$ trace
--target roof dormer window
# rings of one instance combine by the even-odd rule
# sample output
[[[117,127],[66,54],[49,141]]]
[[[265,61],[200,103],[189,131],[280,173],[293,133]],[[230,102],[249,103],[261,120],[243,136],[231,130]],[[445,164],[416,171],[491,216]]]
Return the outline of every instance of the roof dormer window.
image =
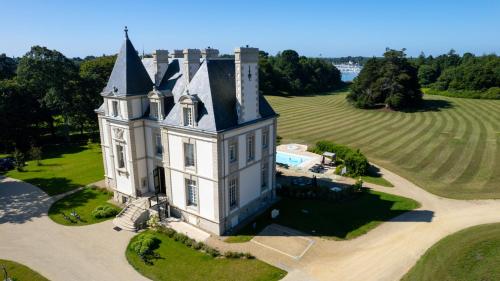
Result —
[[[150,102],[150,117],[154,119],[158,119],[159,115],[159,113],[158,102]]]
[[[198,118],[197,114],[198,110],[198,105],[199,101],[196,95],[191,95],[188,90],[187,92],[186,90],[186,94],[182,95],[179,100],[180,105],[181,107],[182,121],[180,121],[182,126],[186,126],[193,127],[197,126],[197,122]]]
[[[149,118],[156,120],[161,120],[165,117],[164,114],[164,99],[165,95],[156,89],[156,87],[153,87],[153,89],[148,95],[150,106]]]
[[[184,107],[183,110],[184,127],[185,126],[193,126],[193,117],[192,108],[188,107]]]

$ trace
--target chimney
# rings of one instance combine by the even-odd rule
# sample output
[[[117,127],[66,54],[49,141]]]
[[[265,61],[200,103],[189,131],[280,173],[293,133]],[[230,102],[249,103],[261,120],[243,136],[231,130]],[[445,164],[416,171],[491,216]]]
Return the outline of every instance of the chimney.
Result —
[[[168,66],[168,60],[169,54],[167,50],[157,50],[153,52],[153,63],[155,67],[155,85],[158,86],[166,71]]]
[[[219,51],[216,49],[214,49],[209,47],[204,49],[201,52],[202,56],[202,58],[217,58],[219,54]]]
[[[199,49],[185,49],[183,50],[184,58],[184,75],[186,75],[187,81],[190,82],[193,77],[196,73],[200,66],[200,62],[201,52]]]
[[[173,58],[183,58],[183,51],[178,49],[174,49],[176,50],[173,50],[173,52],[170,57]]]
[[[238,116],[238,124],[240,124],[260,118],[259,105],[259,67],[258,69],[259,52],[258,48],[251,48],[247,46],[245,47],[240,47],[235,50],[235,68],[236,90],[236,95],[237,101],[236,108]]]

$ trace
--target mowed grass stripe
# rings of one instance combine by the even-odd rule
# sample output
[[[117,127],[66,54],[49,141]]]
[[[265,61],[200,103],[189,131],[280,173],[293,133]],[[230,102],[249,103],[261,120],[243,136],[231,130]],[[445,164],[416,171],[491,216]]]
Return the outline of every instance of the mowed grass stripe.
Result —
[[[403,167],[410,171],[415,172],[419,172],[425,167],[432,163],[435,158],[437,154],[442,153],[444,149],[449,143],[450,140],[454,135],[458,129],[459,125],[458,117],[454,113],[449,116],[452,119],[448,122],[446,122],[446,128],[442,131],[436,131],[433,135],[433,140],[429,146],[425,146],[420,142],[418,147],[414,151],[418,157],[417,159],[413,158],[409,158],[404,155],[393,161],[397,165],[406,165]]]
[[[476,149],[468,165],[462,173],[450,183],[456,184],[461,183],[466,183],[472,180],[472,178],[477,178],[474,180],[480,184],[470,187],[476,190],[486,184],[488,178],[491,176],[492,170],[486,169],[484,168],[494,166],[494,154],[496,149],[492,141],[494,136],[493,133],[493,127],[491,122],[485,122],[485,120],[490,120],[490,118],[486,112],[486,109],[482,103],[478,103],[471,109],[474,114],[470,115],[475,119],[474,123],[477,123],[480,128],[480,134],[478,144],[476,145]]]
[[[404,153],[403,149],[410,147],[414,143],[419,142],[419,137],[424,131],[428,130],[434,126],[437,119],[435,114],[432,112],[428,115],[419,114],[419,117],[423,118],[423,120],[418,119],[412,124],[404,124],[409,128],[400,134],[396,136],[386,138],[385,142],[371,144],[372,149],[364,150],[365,153],[369,153],[376,152],[378,156],[384,156],[390,158],[399,152]]]
[[[391,150],[391,161],[408,169],[415,167],[426,155],[426,150],[430,152],[434,147],[439,145],[439,141],[437,140],[442,133],[447,128],[451,129],[453,125],[451,121],[452,119],[449,112],[444,112],[437,116],[437,113],[433,112],[433,116],[435,116],[435,120],[424,130],[422,135],[418,135],[406,146],[400,146],[401,148],[397,150]]]
[[[449,137],[448,142],[443,144],[441,150],[437,156],[430,160],[430,162],[419,171],[425,174],[431,179],[437,180],[443,176],[443,173],[450,173],[453,166],[457,164],[457,160],[465,155],[463,152],[464,148],[464,144],[467,144],[473,130],[473,128],[470,119],[461,111],[457,111],[456,114],[460,118],[457,125],[457,131]],[[466,126],[459,126],[464,125]]]
[[[422,116],[418,116],[415,114],[411,114],[405,116],[403,120],[394,126],[389,127],[385,127],[378,132],[380,133],[374,133],[371,137],[361,138],[357,141],[352,142],[354,146],[371,148],[369,147],[387,147],[382,145],[382,143],[386,143],[386,144],[390,142],[394,143],[394,139],[400,141],[402,137],[406,136],[413,129],[418,126],[422,118]],[[408,126],[408,124],[413,124],[413,126]],[[367,149],[363,149],[364,153]]]

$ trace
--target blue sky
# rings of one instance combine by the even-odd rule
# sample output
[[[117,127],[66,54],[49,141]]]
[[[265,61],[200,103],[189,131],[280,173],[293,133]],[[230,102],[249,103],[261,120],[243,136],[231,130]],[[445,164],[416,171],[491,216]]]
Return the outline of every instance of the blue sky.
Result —
[[[32,45],[40,45],[59,50],[68,57],[117,53],[123,38],[123,26],[128,25],[130,37],[136,48],[148,52],[154,49],[172,49],[214,47],[220,49],[222,53],[229,53],[236,47],[248,44],[275,54],[278,50],[293,49],[304,55],[313,56],[381,55],[386,47],[397,48],[407,48],[408,55],[415,56],[422,52],[435,55],[446,52],[452,47],[460,53],[469,52],[479,54],[495,52],[500,55],[500,1],[477,0],[473,1],[458,0],[370,1],[365,0],[325,1],[308,0],[304,1],[251,0],[239,1],[198,1],[194,0],[178,1],[96,1],[92,0],[82,1],[28,1],[24,0],[2,1],[0,3],[0,53],[19,56],[27,52]]]

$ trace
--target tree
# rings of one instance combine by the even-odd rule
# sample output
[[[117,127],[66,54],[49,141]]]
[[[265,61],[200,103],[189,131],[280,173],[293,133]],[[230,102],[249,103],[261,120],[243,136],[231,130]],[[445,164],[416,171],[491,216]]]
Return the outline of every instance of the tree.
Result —
[[[383,58],[379,59],[374,58],[368,61],[358,77],[354,80],[351,92],[347,97],[355,106],[362,108],[370,108],[382,103],[387,107],[393,109],[401,109],[419,106],[422,100],[422,94],[418,80],[417,74],[417,70],[406,58],[405,49],[400,51],[387,48]]]
[[[433,66],[429,65],[423,65],[419,67],[418,72],[418,80],[421,85],[428,85],[435,82],[437,78],[437,71]]]
[[[13,58],[7,57],[5,53],[1,54],[0,55],[0,80],[9,79],[13,78],[14,77],[16,73],[17,63],[15,59]]]
[[[35,46],[22,57],[19,63],[17,74],[17,79],[21,87],[26,91],[31,94],[33,99],[39,103],[38,112],[35,113],[53,129],[51,131],[54,135],[53,124],[54,116],[59,115],[63,117],[66,129],[66,135],[69,135],[69,115],[72,109],[72,95],[75,91],[75,83],[78,79],[78,70],[74,63],[59,52],[55,50],[50,50],[45,47]]]

